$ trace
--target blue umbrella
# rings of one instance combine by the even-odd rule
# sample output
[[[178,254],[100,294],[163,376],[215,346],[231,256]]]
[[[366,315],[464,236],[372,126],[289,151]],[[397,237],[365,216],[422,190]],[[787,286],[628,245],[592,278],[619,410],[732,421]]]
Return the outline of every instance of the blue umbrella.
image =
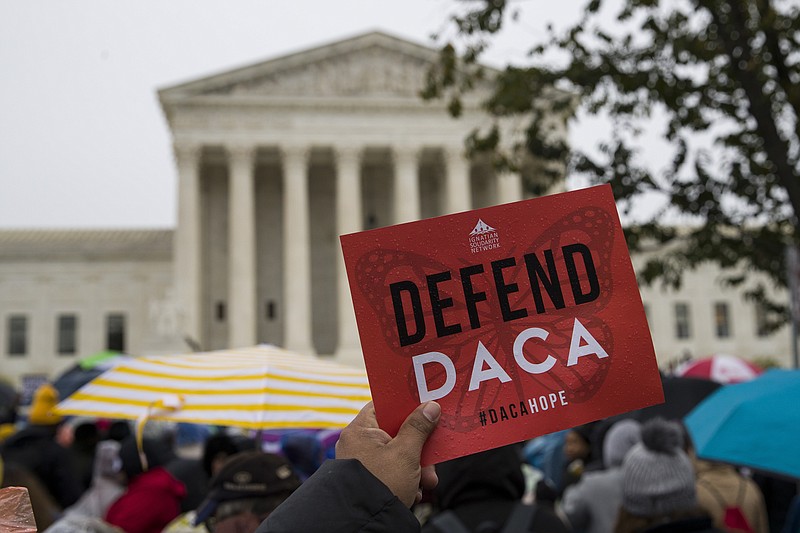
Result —
[[[711,395],[687,415],[684,421],[693,441],[696,452],[700,458],[739,465],[800,479],[800,392],[800,370],[771,370],[749,382],[724,386]]]

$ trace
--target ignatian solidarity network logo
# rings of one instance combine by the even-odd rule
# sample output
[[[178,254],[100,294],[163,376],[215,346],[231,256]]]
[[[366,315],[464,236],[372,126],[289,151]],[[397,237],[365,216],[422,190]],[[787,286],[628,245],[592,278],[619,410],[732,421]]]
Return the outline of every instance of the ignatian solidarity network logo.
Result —
[[[471,253],[477,253],[495,249],[500,247],[499,237],[496,229],[490,226],[480,219],[478,219],[477,223],[469,235],[469,240]]]

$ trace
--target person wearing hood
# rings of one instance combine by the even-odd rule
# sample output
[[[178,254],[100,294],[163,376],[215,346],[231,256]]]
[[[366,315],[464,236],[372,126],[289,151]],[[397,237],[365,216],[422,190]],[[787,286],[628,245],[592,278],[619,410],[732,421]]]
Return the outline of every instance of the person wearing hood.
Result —
[[[459,458],[439,464],[436,469],[439,482],[435,492],[438,510],[422,528],[422,533],[453,533],[457,531],[489,533],[504,531],[504,526],[516,516],[521,522],[519,531],[557,533],[569,531],[551,509],[542,505],[527,506],[520,503],[526,487],[522,467],[521,446],[511,445]]]
[[[181,502],[186,495],[186,488],[163,467],[174,457],[171,448],[160,439],[153,437],[144,437],[142,444],[142,450],[147,464],[143,466],[135,438],[129,435],[121,444],[120,449],[121,467],[127,481],[127,489],[108,509],[105,519],[108,523],[118,527],[128,533],[160,533],[166,525],[179,515]]]
[[[75,503],[84,491],[73,469],[69,451],[56,441],[56,434],[64,419],[54,410],[59,400],[57,390],[51,384],[42,384],[34,394],[29,414],[27,426],[7,438],[0,449],[0,454],[7,463],[13,463],[25,468],[39,479],[58,505],[63,509]]]
[[[93,470],[97,445],[100,441],[99,431],[94,420],[89,420],[73,419],[70,424],[72,431],[72,441],[67,447],[71,457],[74,471],[83,491],[88,490],[92,483],[93,477]]]
[[[561,509],[568,519],[574,531],[589,533],[612,533],[622,501],[622,463],[626,454],[641,438],[640,423],[632,419],[624,419],[615,423],[606,433],[602,451],[605,470],[586,472],[578,482],[566,489],[561,504]]]
[[[120,443],[116,441],[108,440],[98,442],[93,467],[93,478],[89,488],[74,505],[66,509],[63,516],[43,533],[67,533],[75,531],[100,531],[113,529],[102,521],[109,508],[125,491],[125,487],[122,482],[121,463],[119,455]]]

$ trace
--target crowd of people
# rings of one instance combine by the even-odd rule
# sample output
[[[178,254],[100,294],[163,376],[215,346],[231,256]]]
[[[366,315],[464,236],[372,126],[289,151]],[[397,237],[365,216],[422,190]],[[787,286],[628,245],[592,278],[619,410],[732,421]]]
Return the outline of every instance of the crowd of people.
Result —
[[[441,417],[439,404],[428,401],[411,414],[394,438],[380,429],[370,403],[335,440],[335,453],[311,439],[286,439],[281,446],[267,446],[264,438],[225,429],[149,422],[140,441],[128,421],[65,420],[53,410],[59,398],[52,387],[44,384],[35,394],[26,420],[0,434],[0,486],[26,486],[39,532],[151,533],[386,532],[460,533],[465,532],[617,533],[720,532],[786,533],[798,531],[796,483],[743,471],[732,466],[697,459],[690,438],[680,422],[656,418],[640,422],[631,418],[617,417],[442,463],[433,467],[420,465],[420,451]]]

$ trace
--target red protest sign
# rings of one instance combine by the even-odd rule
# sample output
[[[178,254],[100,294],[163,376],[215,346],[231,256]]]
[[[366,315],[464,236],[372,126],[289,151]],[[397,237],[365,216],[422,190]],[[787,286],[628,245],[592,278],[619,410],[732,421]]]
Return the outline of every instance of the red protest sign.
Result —
[[[422,454],[427,465],[549,433],[663,401],[660,378],[643,307],[610,187],[607,185],[341,236],[341,241],[372,395],[380,427],[393,435],[410,412],[422,401],[437,400],[442,406],[442,419]]]

